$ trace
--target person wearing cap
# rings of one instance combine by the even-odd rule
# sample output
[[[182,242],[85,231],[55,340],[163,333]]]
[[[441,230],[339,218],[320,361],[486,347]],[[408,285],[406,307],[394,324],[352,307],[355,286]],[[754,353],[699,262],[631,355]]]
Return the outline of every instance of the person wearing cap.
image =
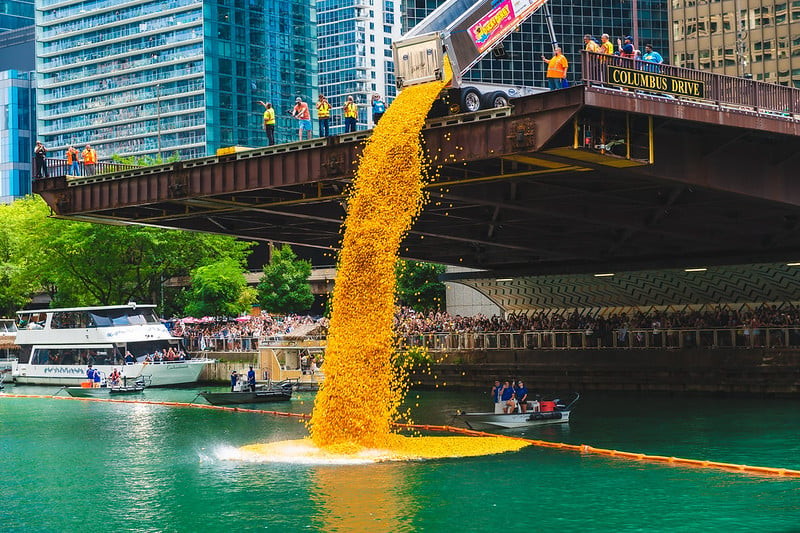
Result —
[[[256,388],[256,375],[253,366],[249,366],[249,370],[247,374],[247,382],[251,391],[251,392],[255,392]]]
[[[373,122],[374,126],[377,126],[378,122],[385,112],[386,106],[379,94],[375,93],[372,99],[372,104]]]
[[[83,159],[85,175],[88,176],[93,176],[96,174],[97,152],[88,144],[87,144],[81,154]]]
[[[597,53],[601,53],[600,47],[596,41],[592,38],[593,37],[589,34],[584,35],[585,50],[589,52]]]
[[[548,65],[546,76],[550,90],[554,90],[562,88],[566,86],[566,78],[568,67],[568,62],[566,58],[562,53],[562,49],[559,47],[555,47],[553,57],[548,59],[542,54],[541,59]]]
[[[235,390],[238,379],[238,375],[235,369],[231,372],[230,376],[231,388],[231,392],[234,392]]]
[[[635,51],[632,36],[626,36],[623,44],[622,40],[618,39],[618,43],[619,55],[624,58],[634,59],[635,55]]]
[[[303,132],[308,131],[307,138],[310,140],[312,136],[312,124],[308,105],[303,101],[301,97],[296,97],[296,104],[292,111],[292,117],[299,119],[299,140],[303,140]]]

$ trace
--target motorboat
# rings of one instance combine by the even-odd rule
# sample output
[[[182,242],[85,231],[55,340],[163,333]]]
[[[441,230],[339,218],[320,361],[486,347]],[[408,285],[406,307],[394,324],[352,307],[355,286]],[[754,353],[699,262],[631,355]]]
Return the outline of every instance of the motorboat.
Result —
[[[142,393],[146,387],[145,379],[141,378],[133,382],[129,383],[124,379],[121,383],[111,384],[102,381],[99,387],[95,387],[93,382],[87,381],[82,382],[80,387],[63,387],[70,396],[86,398],[102,398],[116,395]]]
[[[471,429],[479,430],[490,429],[512,429],[569,422],[571,412],[573,407],[580,397],[579,393],[574,393],[574,397],[567,404],[558,398],[550,400],[533,400],[527,402],[527,412],[522,412],[521,406],[517,405],[516,411],[509,413],[503,413],[501,408],[493,412],[457,412],[456,418],[462,420]]]
[[[144,305],[130,302],[125,305],[113,306],[28,310],[16,312],[16,343],[19,347],[18,359],[12,364],[12,377],[17,383],[79,387],[85,378],[87,369],[90,364],[104,376],[110,376],[115,369],[130,383],[143,376],[152,387],[195,384],[205,365],[215,361],[204,358],[191,358],[185,353],[180,338],[174,337],[156,315],[154,305]]]
[[[277,383],[262,385],[257,385],[255,390],[246,389],[247,385],[241,386],[237,386],[234,391],[226,392],[211,392],[205,391],[198,394],[212,405],[228,405],[262,403],[287,401],[291,400],[293,392],[293,383],[286,381]]]

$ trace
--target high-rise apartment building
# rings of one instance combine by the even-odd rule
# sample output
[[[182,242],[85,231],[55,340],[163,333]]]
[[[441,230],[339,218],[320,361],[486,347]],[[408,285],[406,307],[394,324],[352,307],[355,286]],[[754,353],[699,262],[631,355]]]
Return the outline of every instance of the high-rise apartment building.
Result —
[[[36,0],[37,50],[37,114],[40,137],[52,152],[90,143],[102,159],[114,154],[139,156],[178,153],[183,159],[213,154],[218,148],[232,145],[255,146],[266,145],[258,100],[271,101],[279,113],[276,136],[280,142],[296,139],[296,122],[284,113],[293,106],[295,96],[314,97],[317,80],[314,0]]]
[[[34,0],[3,0],[0,4],[0,33],[5,31],[17,29],[34,25]]]
[[[576,2],[565,0],[549,0],[547,5],[550,9],[555,36],[570,64],[567,78],[574,82],[580,79],[580,52],[584,47],[583,37],[586,33],[593,35],[598,41],[603,33],[608,33],[616,48],[616,39],[633,34],[634,12],[631,0],[614,1],[600,0],[583,0]],[[479,62],[465,77],[479,82],[534,86],[545,86],[546,65],[541,60],[540,55],[551,56],[553,47],[544,9],[542,8],[503,41],[503,54],[491,54]],[[638,33],[636,41],[637,47],[643,50],[646,43],[651,43],[666,59],[669,43],[669,20],[668,5],[665,0],[638,0],[636,14]],[[435,0],[404,0],[403,11],[405,19],[403,25],[405,31],[411,28],[443,2]]]
[[[320,82],[320,93],[325,94],[335,111],[332,116],[332,133],[343,133],[343,122],[341,110],[348,95],[352,95],[359,108],[358,129],[372,128],[371,97],[376,92],[389,104],[396,95],[391,43],[401,35],[401,11],[400,0],[317,0],[317,11]]]
[[[672,57],[675,65],[734,76],[747,76],[757,80],[800,87],[800,34],[797,29],[800,18],[800,0],[760,0],[747,2],[736,0],[715,1],[701,0],[673,0],[671,12],[673,32]]]
[[[13,70],[0,71],[0,110],[5,110],[0,116],[0,203],[9,203],[15,199],[31,193],[31,178],[34,137],[33,126],[33,109],[35,101],[33,73]]]

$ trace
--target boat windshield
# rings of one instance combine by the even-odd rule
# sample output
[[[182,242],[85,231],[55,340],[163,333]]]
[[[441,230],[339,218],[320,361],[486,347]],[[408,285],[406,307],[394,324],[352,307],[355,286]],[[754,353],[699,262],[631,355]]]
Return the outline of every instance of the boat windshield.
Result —
[[[159,324],[160,322],[151,308],[138,309],[122,308],[118,309],[70,310],[61,311],[21,313],[17,315],[16,324],[19,329],[41,329],[45,327],[47,314],[52,314],[50,329],[63,329],[109,327],[152,324]]]
[[[11,334],[16,333],[17,329],[15,321],[9,319],[7,320],[0,320],[0,334]]]

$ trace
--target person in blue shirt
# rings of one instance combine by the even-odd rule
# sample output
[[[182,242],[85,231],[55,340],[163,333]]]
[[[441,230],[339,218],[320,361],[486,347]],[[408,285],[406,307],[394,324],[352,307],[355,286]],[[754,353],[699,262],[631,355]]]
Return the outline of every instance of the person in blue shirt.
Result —
[[[527,404],[528,391],[523,382],[519,380],[518,385],[515,389],[515,397],[523,413],[526,413],[528,405]]]
[[[372,104],[373,120],[374,126],[377,126],[378,122],[385,112],[386,106],[379,94],[373,94]]]
[[[93,377],[93,381],[94,387],[100,387],[101,382],[102,378],[100,371],[95,369],[94,372]]]
[[[645,52],[642,58],[643,62],[652,63],[652,65],[648,64],[643,67],[643,70],[650,72],[658,72],[658,68],[657,65],[663,64],[663,57],[657,52],[653,50],[652,44],[645,44]]]
[[[255,392],[256,388],[256,376],[252,366],[250,366],[247,375],[247,382],[252,392]]]
[[[94,378],[96,370],[92,368],[92,364],[88,364],[88,368],[86,374],[88,382],[89,381],[90,381],[94,382]]]
[[[492,400],[495,406],[495,413],[499,413],[503,412],[503,405],[501,401],[502,386],[499,380],[495,380],[495,382],[491,392]]]
[[[515,395],[513,387],[510,385],[509,381],[505,381],[501,394],[501,400],[504,405],[503,410],[504,413],[509,414],[513,413],[516,407]]]
[[[230,373],[231,388],[231,392],[234,392],[238,379],[238,375],[236,371],[237,370],[232,370],[231,375]]]
[[[126,351],[125,358],[125,363],[126,365],[130,365],[134,364],[135,360],[134,356],[132,355],[130,351]]]

